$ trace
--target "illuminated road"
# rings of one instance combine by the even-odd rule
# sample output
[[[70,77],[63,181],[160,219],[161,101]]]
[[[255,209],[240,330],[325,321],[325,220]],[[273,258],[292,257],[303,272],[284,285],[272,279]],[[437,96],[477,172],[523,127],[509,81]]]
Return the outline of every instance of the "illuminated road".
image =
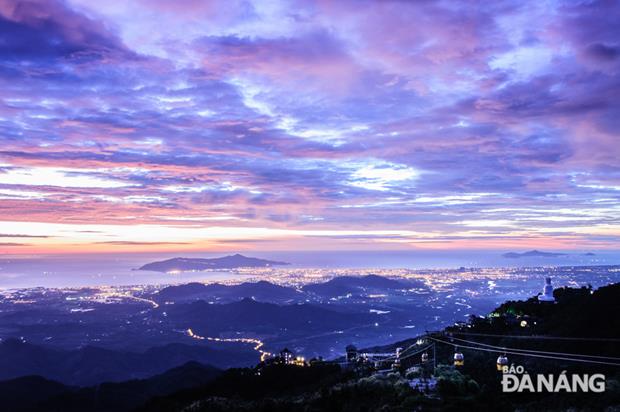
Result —
[[[151,306],[152,304],[152,308],[155,309],[159,307],[159,304],[156,302],[152,300],[138,297],[130,295],[126,296],[134,300],[150,304]]]
[[[199,340],[205,340],[217,342],[224,342],[247,343],[254,345],[253,349],[260,353],[260,360],[263,361],[272,355],[270,352],[265,351],[261,349],[265,343],[258,339],[250,338],[229,338],[209,337],[205,337],[195,334],[191,328],[188,328],[186,332],[189,337]]]

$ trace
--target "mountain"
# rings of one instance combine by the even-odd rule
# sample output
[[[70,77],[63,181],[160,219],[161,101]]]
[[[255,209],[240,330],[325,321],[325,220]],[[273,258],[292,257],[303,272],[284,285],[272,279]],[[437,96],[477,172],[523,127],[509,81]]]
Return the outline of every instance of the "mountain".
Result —
[[[29,376],[0,382],[0,404],[4,410],[13,411],[81,411],[85,410],[94,411],[128,411],[140,406],[151,398],[170,394],[188,388],[206,384],[214,379],[223,372],[219,369],[193,362],[185,364],[149,378],[115,383],[110,382],[99,384],[94,387],[86,387],[80,388],[69,386],[37,376]]]
[[[269,412],[374,411],[378,411],[376,404],[381,404],[384,399],[376,399],[379,394],[367,386],[349,395],[353,396],[366,391],[364,399],[352,400],[345,404],[328,402],[318,403],[313,397],[321,396],[319,390],[332,391],[332,385],[344,383],[351,375],[346,373],[337,365],[326,363],[319,363],[306,367],[299,367],[288,365],[263,365],[253,369],[244,369],[228,370],[207,384],[153,399],[137,410],[147,412],[182,411],[226,411],[245,412],[258,411]],[[334,390],[349,394],[347,388],[340,388]],[[395,409],[384,407],[384,411],[397,411]],[[371,402],[368,398],[374,398]]]
[[[422,282],[414,281],[401,281],[375,275],[365,276],[345,276],[337,277],[323,283],[305,285],[299,290],[270,283],[266,281],[250,282],[234,285],[191,283],[166,287],[150,297],[159,302],[184,302],[200,300],[224,302],[237,301],[245,297],[249,297],[256,301],[276,303],[287,303],[304,300],[308,293],[328,297],[345,295],[349,293],[356,294],[374,292],[381,292],[415,288],[427,288]]]
[[[423,284],[419,283],[399,281],[375,275],[368,275],[366,276],[347,276],[337,277],[324,283],[310,284],[301,287],[303,291],[323,296],[341,296],[349,293],[356,294],[372,291],[398,290],[416,287],[423,287]]]
[[[534,257],[554,257],[567,256],[567,254],[562,253],[546,252],[535,250],[530,251],[521,253],[513,252],[504,253],[502,256],[505,258],[513,258]]]
[[[40,376],[26,376],[18,378],[0,382],[0,404],[3,410],[12,411],[29,410],[34,409],[36,405],[46,400],[60,395],[76,389],[76,388],[67,386],[58,382],[46,379]]]
[[[191,361],[223,367],[237,366],[253,364],[256,360],[256,352],[249,348],[242,350],[218,350],[199,345],[170,344],[151,348],[142,353],[118,351],[89,346],[74,350],[60,350],[46,346],[33,345],[16,339],[9,339],[0,343],[0,381],[30,375],[37,375],[71,385],[90,385],[108,381],[120,381],[151,376]]]
[[[218,269],[232,269],[244,267],[268,267],[280,265],[288,265],[288,263],[248,257],[238,254],[228,256],[217,258],[187,258],[179,257],[157,262],[148,263],[140,267],[139,270],[163,272],[184,271],[198,271]]]
[[[199,335],[203,335],[206,330],[210,336],[241,331],[264,335],[270,335],[300,332],[334,330],[349,328],[353,326],[373,323],[375,319],[372,314],[364,313],[345,313],[310,304],[302,304],[280,305],[256,301],[248,298],[239,301],[226,304],[210,304],[201,300],[190,303],[169,305],[156,309],[166,311],[168,320],[191,329]]]
[[[207,285],[200,283],[191,283],[166,287],[152,296],[153,299],[162,302],[182,302],[198,300],[204,300],[224,302],[225,301],[235,301],[245,297],[250,297],[258,301],[283,303],[301,298],[304,295],[292,288],[276,285],[266,281],[252,282],[248,282],[236,285],[224,285],[216,283]]]

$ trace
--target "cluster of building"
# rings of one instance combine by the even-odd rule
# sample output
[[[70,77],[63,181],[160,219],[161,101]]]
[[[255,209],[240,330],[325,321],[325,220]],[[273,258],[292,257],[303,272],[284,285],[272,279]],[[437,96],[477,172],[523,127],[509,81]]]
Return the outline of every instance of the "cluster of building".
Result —
[[[297,356],[294,352],[287,348],[284,348],[278,353],[273,356],[267,357],[262,360],[260,366],[275,365],[288,365],[299,366],[303,367],[313,363],[318,360],[314,358],[308,361],[302,356]],[[319,360],[322,361],[322,358]]]

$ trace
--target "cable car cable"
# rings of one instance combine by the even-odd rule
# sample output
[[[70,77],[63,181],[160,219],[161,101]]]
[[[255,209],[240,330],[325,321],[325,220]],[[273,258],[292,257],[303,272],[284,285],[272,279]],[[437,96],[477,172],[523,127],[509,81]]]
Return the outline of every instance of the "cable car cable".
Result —
[[[619,360],[620,362],[620,357],[605,356],[599,355],[589,355],[573,353],[543,351],[531,349],[512,348],[503,346],[498,346],[459,338],[453,337],[453,339],[464,342],[498,349],[504,349],[508,350],[525,352],[546,354],[555,355],[568,356],[583,357],[600,359],[615,360]]]
[[[608,365],[613,366],[620,366],[620,363],[616,363],[600,361],[585,359],[579,359],[563,357],[558,357],[536,354],[529,353],[517,352],[506,350],[502,350],[487,348],[467,346],[463,345],[459,345],[446,341],[432,337],[429,338],[439,343],[447,344],[448,345],[467,349],[483,351],[497,353],[503,353],[516,355],[521,356],[525,356],[557,360],[563,360],[577,362],[587,363]]]
[[[620,342],[620,338],[611,338],[595,337],[591,338],[587,337],[574,337],[558,336],[536,335],[510,335],[492,334],[484,333],[462,332],[448,332],[455,335],[481,336],[486,337],[513,338],[518,339],[538,339],[561,340],[590,341],[597,341]]]

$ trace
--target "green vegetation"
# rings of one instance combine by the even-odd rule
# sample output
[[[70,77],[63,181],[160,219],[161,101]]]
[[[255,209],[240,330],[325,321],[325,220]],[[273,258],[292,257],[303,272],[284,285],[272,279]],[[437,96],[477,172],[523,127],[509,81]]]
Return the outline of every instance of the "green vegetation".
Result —
[[[180,410],[188,412],[245,411],[274,412],[287,411],[302,411],[306,412],[333,411],[353,412],[362,411],[410,411],[422,405],[432,406],[438,404],[436,400],[426,399],[419,393],[410,388],[407,381],[395,373],[386,376],[378,375],[359,378],[354,378],[337,371],[331,378],[338,377],[339,382],[319,387],[314,390],[296,394],[298,388],[292,387],[277,394],[271,392],[270,396],[256,397],[246,391],[241,385],[237,394],[227,397],[213,395],[191,403]],[[311,373],[315,366],[307,368],[295,368],[301,371]],[[152,410],[152,405],[160,403],[157,399],[144,410]],[[209,392],[210,388],[206,387],[202,390]]]

